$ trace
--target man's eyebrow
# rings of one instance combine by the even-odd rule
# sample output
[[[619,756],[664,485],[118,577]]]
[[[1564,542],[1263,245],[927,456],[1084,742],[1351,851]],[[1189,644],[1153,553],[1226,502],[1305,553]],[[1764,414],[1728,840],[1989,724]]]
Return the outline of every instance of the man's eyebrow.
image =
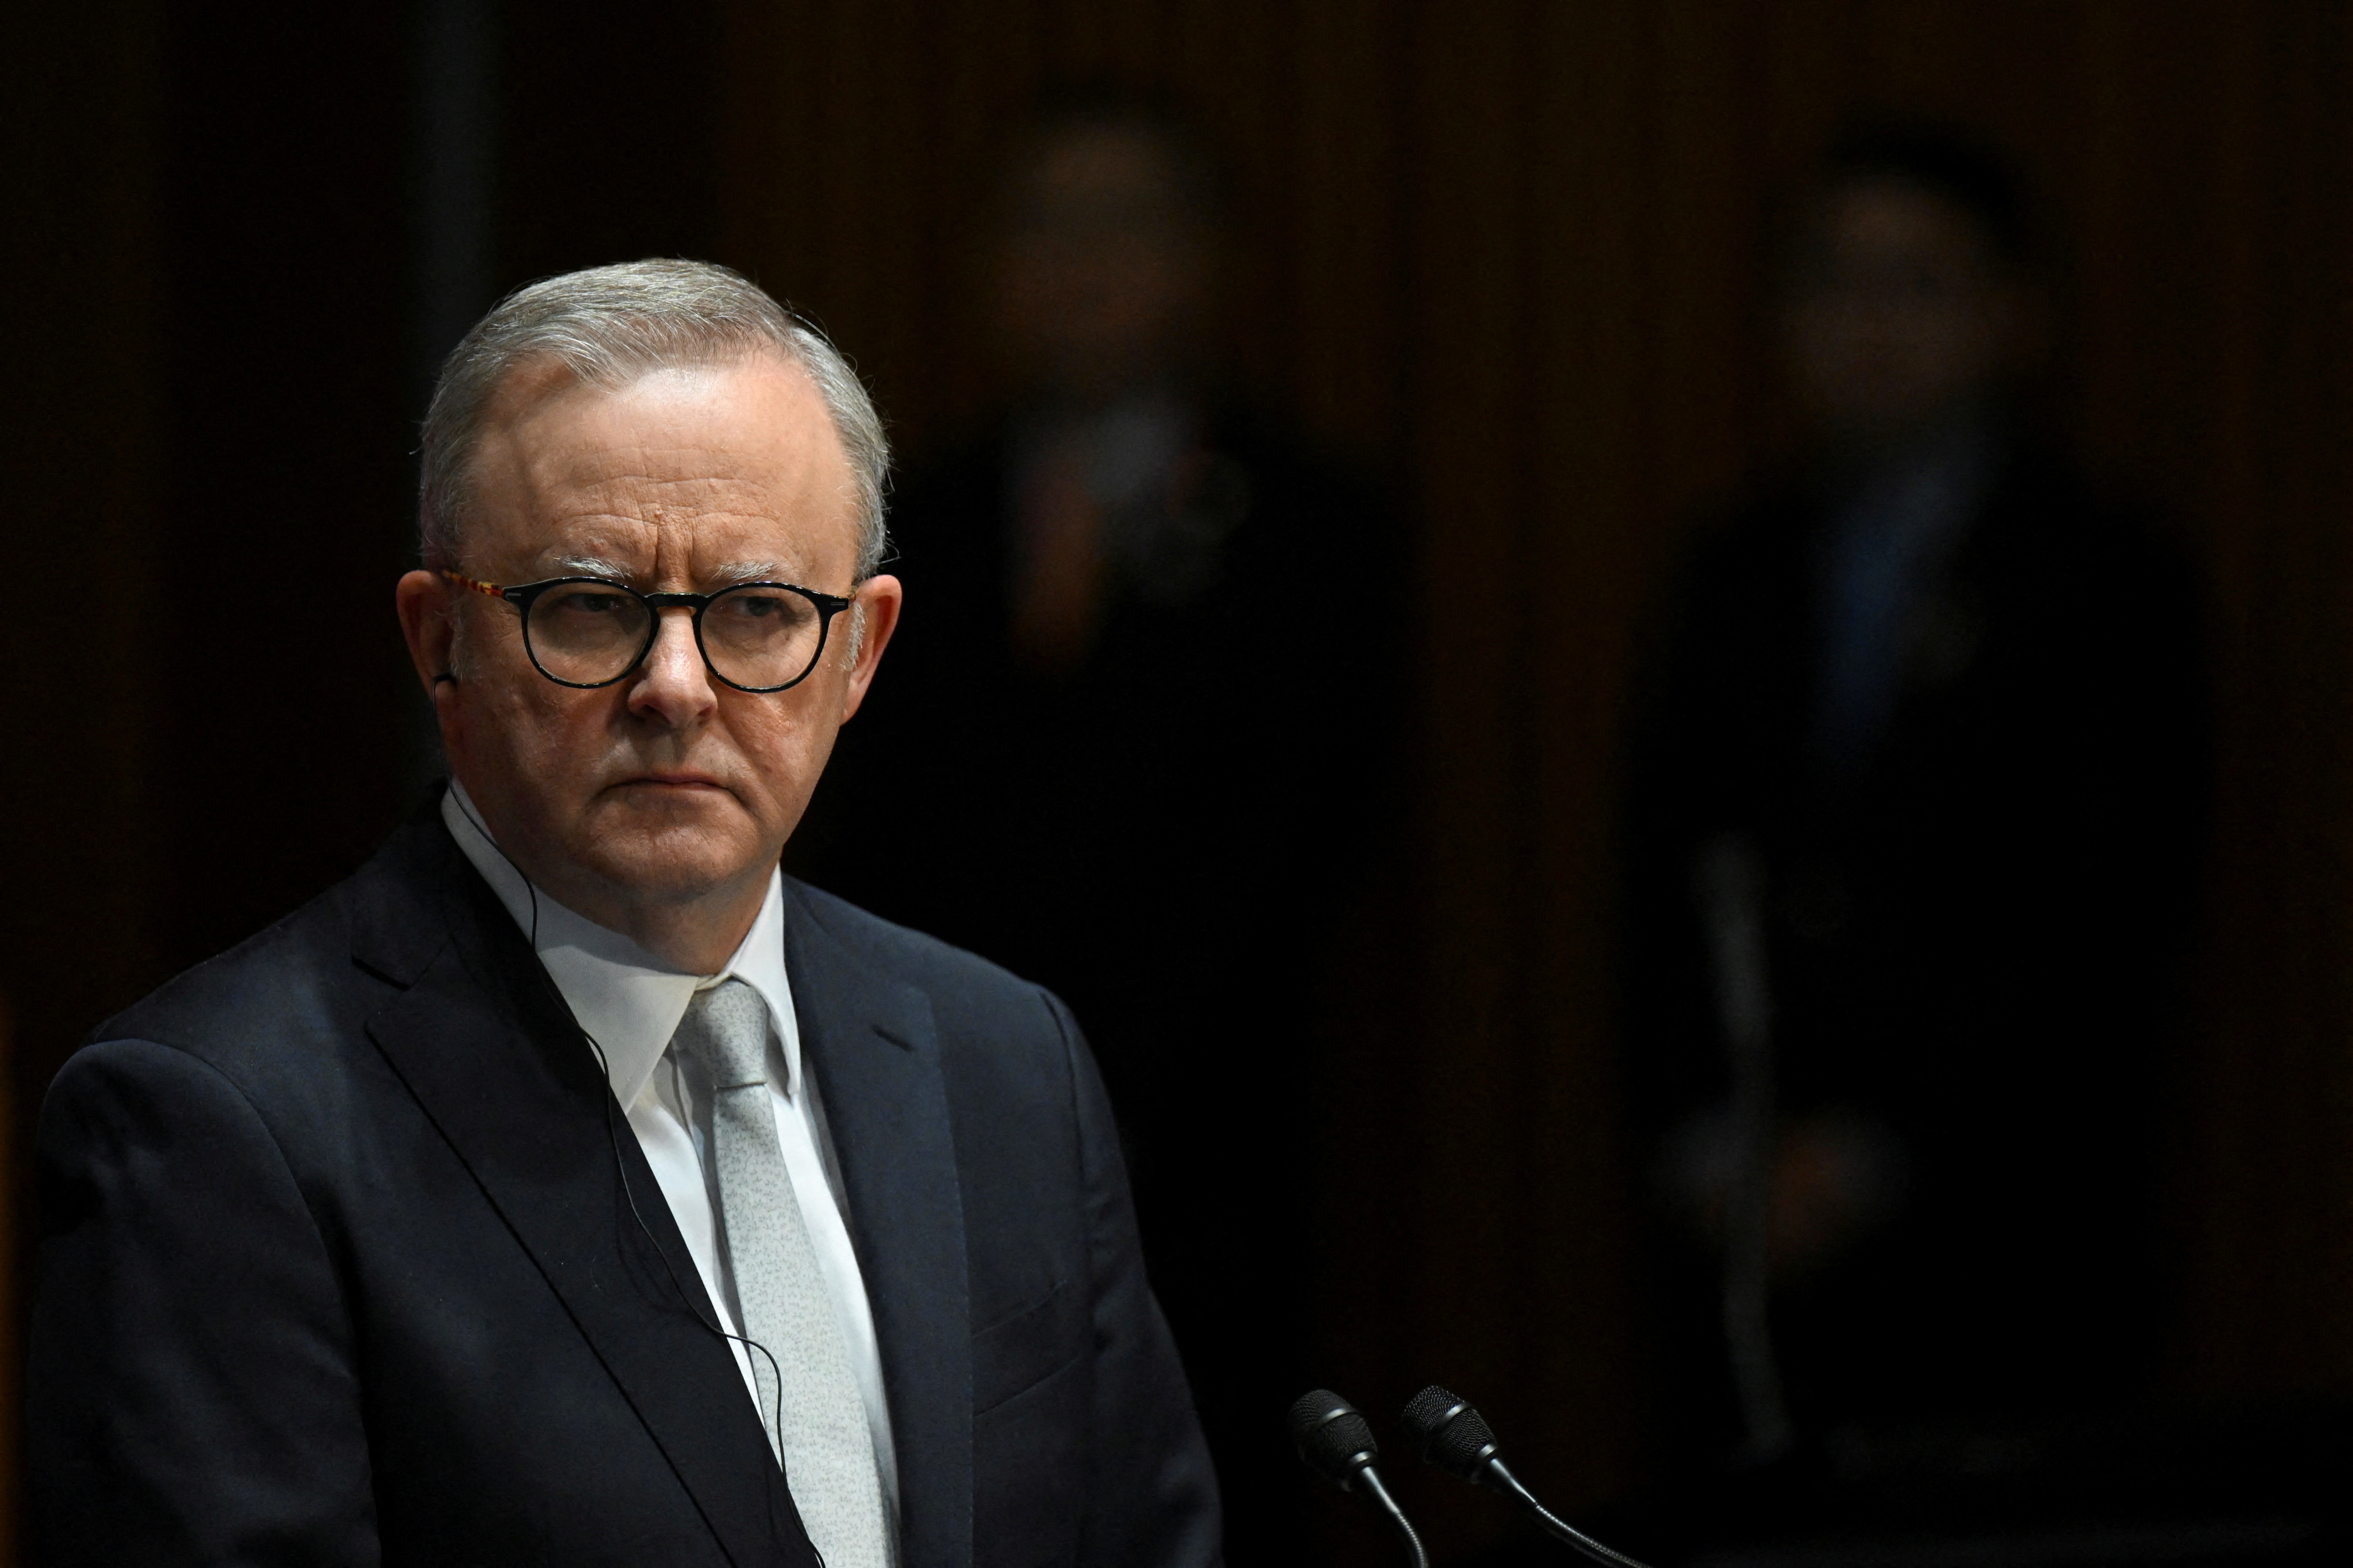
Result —
[[[566,572],[606,577],[625,582],[630,574],[630,569],[607,558],[587,555],[557,557],[551,564]]]
[[[786,567],[775,562],[739,562],[724,563],[713,569],[710,575],[711,582],[734,584],[765,581],[774,582],[793,580]]]
[[[754,582],[793,581],[787,568],[773,561],[723,563],[711,571],[705,580],[711,586]],[[555,558],[550,564],[562,573],[597,576],[627,584],[636,575],[632,568],[607,558],[591,555],[571,555]]]

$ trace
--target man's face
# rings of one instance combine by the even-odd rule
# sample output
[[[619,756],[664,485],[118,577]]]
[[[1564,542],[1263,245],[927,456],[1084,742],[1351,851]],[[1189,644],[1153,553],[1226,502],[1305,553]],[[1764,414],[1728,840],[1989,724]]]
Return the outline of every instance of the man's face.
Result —
[[[637,669],[609,687],[579,690],[547,680],[530,663],[515,607],[415,574],[402,584],[403,614],[422,675],[456,674],[432,686],[449,760],[503,847],[558,900],[619,930],[644,926],[643,911],[718,897],[725,904],[755,896],[800,817],[843,722],[857,709],[896,616],[898,584],[878,576],[856,590],[867,619],[863,653],[851,664],[852,611],[836,618],[818,668],[798,685],[775,694],[738,691],[710,675],[683,608],[661,611],[655,645]],[[849,596],[857,561],[857,510],[851,468],[818,393],[804,373],[773,355],[733,365],[656,372],[618,391],[569,384],[554,389],[526,368],[500,393],[478,450],[461,571],[507,586],[576,574],[612,577],[644,591],[710,592],[733,582],[771,579]]]
[[[1038,149],[1016,174],[994,254],[993,280],[997,328],[1018,374],[1057,394],[1090,399],[1106,396],[1166,372],[1207,310],[1212,285],[1212,242],[1199,217],[1188,211],[1168,153],[1145,134],[1108,128],[1066,132]]]
[[[1786,284],[1780,320],[1782,344],[1793,387],[1819,432],[1835,441],[1871,441],[1902,437],[1989,388],[2014,359],[2021,321],[2016,289],[1970,218],[1942,198],[1898,178],[1852,180],[1824,194]]]

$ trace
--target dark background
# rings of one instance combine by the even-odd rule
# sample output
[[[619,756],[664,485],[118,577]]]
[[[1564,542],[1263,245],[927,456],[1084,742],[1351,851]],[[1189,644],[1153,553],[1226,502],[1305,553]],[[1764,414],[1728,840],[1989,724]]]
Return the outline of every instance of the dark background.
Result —
[[[1629,1193],[1616,1094],[1611,838],[1625,672],[1637,620],[1683,528],[1783,438],[1756,319],[1759,200],[1855,108],[1918,110],[1983,128],[2023,160],[2063,239],[2057,397],[2064,428],[2093,469],[2174,520],[2208,589],[2221,763],[2194,1061],[2175,1090],[2171,1212],[2187,1304],[2170,1339],[2178,1394],[2215,1401],[2353,1388],[2353,11],[2334,3],[1850,0],[1175,0],[1107,7],[1074,0],[691,0],[661,7],[483,0],[306,8],[92,0],[12,9],[5,26],[5,609],[0,619],[9,736],[0,761],[0,989],[13,1016],[16,1155],[45,1081],[90,1024],[175,970],[243,936],[357,864],[397,816],[422,767],[389,587],[408,553],[410,449],[432,359],[506,286],[574,266],[669,252],[736,265],[820,320],[864,369],[906,449],[935,447],[983,407],[990,384],[965,280],[970,194],[991,140],[1043,81],[1111,75],[1167,89],[1199,113],[1231,158],[1255,263],[1240,276],[1230,346],[1246,384],[1388,480],[1414,523],[1418,664],[1411,826],[1329,989],[1323,1289],[1330,1378],[1377,1414],[1435,1377],[1477,1398],[1551,1499],[1592,1503],[1640,1479],[1643,1375],[1630,1358]],[[1440,1539],[1475,1542],[1503,1522],[1471,1496],[1429,1488],[1415,1501]],[[1334,1555],[1370,1561],[1377,1542],[1336,1525]]]

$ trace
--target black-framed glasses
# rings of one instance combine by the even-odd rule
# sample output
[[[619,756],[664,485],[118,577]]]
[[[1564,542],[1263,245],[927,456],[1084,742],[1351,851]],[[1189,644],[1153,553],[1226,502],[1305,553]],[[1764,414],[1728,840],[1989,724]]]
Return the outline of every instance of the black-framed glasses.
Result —
[[[735,584],[712,594],[643,593],[609,579],[570,575],[512,587],[479,581],[446,568],[441,574],[457,584],[514,605],[522,616],[525,649],[540,674],[559,684],[578,689],[597,689],[624,679],[646,658],[659,631],[659,611],[675,606],[690,608],[697,645],[712,676],[730,687],[754,694],[784,690],[805,679],[823,655],[831,620],[850,607],[853,600],[777,581]]]

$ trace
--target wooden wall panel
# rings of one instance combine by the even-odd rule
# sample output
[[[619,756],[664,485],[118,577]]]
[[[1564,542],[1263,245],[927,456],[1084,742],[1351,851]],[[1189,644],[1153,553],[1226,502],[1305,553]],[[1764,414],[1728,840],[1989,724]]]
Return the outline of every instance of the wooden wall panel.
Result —
[[[1630,1178],[1617,1135],[1611,837],[1623,681],[1641,609],[1690,521],[1729,494],[1784,435],[1756,323],[1759,201],[1852,109],[1920,109],[1983,126],[2020,153],[2054,218],[2054,407],[2090,462],[2168,515],[2208,571],[2221,754],[2201,1047],[2184,1075],[2179,1207],[2192,1289],[2180,1339],[2183,1387],[2219,1393],[2353,1384],[2353,889],[2347,513],[2353,501],[2353,45],[2342,5],[1894,0],[1502,0],[1452,6],[1424,0],[1176,0],[1114,9],[1054,0],[735,0],[730,28],[722,250],[819,314],[874,376],[901,437],[919,450],[983,406],[987,381],[965,289],[965,208],[991,138],[1041,80],[1113,74],[1171,89],[1229,146],[1259,258],[1236,303],[1240,363],[1259,395],[1388,474],[1418,522],[1410,569],[1423,594],[1412,873],[1393,920],[1418,999],[1381,1033],[1375,1008],[1352,1016],[1369,1073],[1335,1094],[1335,1141],[1352,1174],[1332,1201],[1333,1366],[1376,1408],[1433,1376],[1458,1380],[1494,1410],[1560,1497],[1604,1496],[1638,1465],[1623,1255]],[[1485,1515],[1437,1513],[1451,1540],[1472,1539]]]
[[[1402,1245],[1353,1263],[1391,1302],[1388,1388],[1367,1385],[1358,1396],[1379,1417],[1424,1381],[1495,1391],[1521,1384],[1527,1348],[1520,1328],[1523,1208],[1503,1194],[1525,1191],[1527,1148],[1499,1127],[1498,1111],[1519,1099],[1528,945],[1525,774],[1520,683],[1536,586],[1525,571],[1531,460],[1524,410],[1516,400],[1528,353],[1520,305],[1530,280],[1525,209],[1532,193],[1518,136],[1531,84],[1529,14],[1512,7],[1421,10],[1409,23],[1409,144],[1403,160],[1411,276],[1405,449],[1421,477],[1421,537],[1409,558],[1420,605],[1414,906],[1422,921],[1416,945],[1429,967],[1415,1020],[1419,1042],[1400,1075],[1415,1109],[1398,1148],[1414,1184],[1398,1197]],[[1461,1500],[1440,1498],[1423,1510],[1441,1539]]]
[[[648,30],[635,13],[509,0],[501,279],[653,251],[715,251],[815,313],[870,374],[904,445],[934,446],[985,406],[989,379],[970,289],[971,203],[997,135],[1042,81],[1112,76],[1166,88],[1229,149],[1254,263],[1237,279],[1233,358],[1253,392],[1387,477],[1417,525],[1409,567],[1421,594],[1413,834],[1366,948],[1407,954],[1383,992],[1335,996],[1334,1026],[1354,1069],[1332,1092],[1326,1272],[1333,1378],[1377,1412],[1435,1376],[1489,1405],[1554,1497],[1603,1497],[1640,1466],[1624,1251],[1631,1175],[1617,1135],[1611,837],[1623,683],[1642,607],[1687,526],[1782,438],[1756,323],[1758,201],[1850,108],[1920,108],[1987,127],[2020,152],[2055,218],[2054,406],[2090,462],[2166,512],[2207,574],[2221,752],[2200,1049],[2183,1072],[2178,1213],[2189,1291],[2178,1344],[2183,1389],[2216,1394],[2353,1386],[2353,6],[2327,0],[713,0]],[[11,363],[45,366],[7,395],[15,552],[28,595],[0,634],[18,692],[16,768],[0,771],[9,911],[0,970],[17,1023],[23,1108],[92,1019],[312,889],[369,844],[394,806],[391,626],[366,574],[391,571],[400,532],[399,99],[392,11],[368,8],[290,31],[104,0],[70,16],[25,7],[8,22],[10,163]],[[1496,1520],[1442,1486],[1416,1491],[1448,1542],[1472,1542]],[[95,642],[69,591],[100,581],[141,635]],[[335,715],[290,771],[273,703]],[[299,606],[244,593],[257,569],[329,584]],[[634,69],[644,80],[624,112],[581,89]],[[275,686],[258,676],[290,640],[313,660]],[[187,647],[244,667],[193,679]]]
[[[1401,7],[1391,0],[1303,0],[1295,11],[1295,101],[1290,106],[1293,146],[1280,186],[1288,193],[1279,245],[1270,247],[1268,260],[1280,272],[1275,318],[1289,323],[1286,334],[1267,334],[1282,358],[1281,380],[1303,422],[1347,448],[1373,451],[1398,428],[1405,382],[1402,315],[1404,205],[1397,174],[1406,151],[1401,119]]]
[[[1514,1331],[1523,1358],[1512,1381],[1474,1396],[1493,1405],[1540,1475],[1571,1478],[1588,1495],[1605,1494],[1628,1478],[1630,1452],[1621,1421],[1637,1394],[1628,1359],[1627,1209],[1610,1031],[1616,1010],[1610,900],[1619,680],[1638,605],[1625,586],[1626,563],[1642,559],[1653,513],[1651,398],[1629,394],[1624,369],[1644,363],[1647,322],[1630,305],[1657,285],[1636,238],[1646,228],[1654,138],[1641,129],[1635,110],[1650,99],[1653,10],[1640,0],[1541,11],[1529,55],[1535,75],[1525,134],[1533,192],[1528,220],[1532,289],[1525,308],[1529,350],[1523,399],[1533,454],[1521,558],[1529,584],[1525,763],[1527,973],[1514,1144],[1522,1151],[1516,1189],[1526,1195],[1509,1223],[1524,1236]],[[1611,1411],[1601,1425],[1561,1416]],[[1472,1513],[1457,1529],[1494,1522]]]
[[[0,24],[0,118],[12,155],[0,162],[0,273],[13,284],[0,334],[0,458],[10,479],[9,519],[0,526],[16,583],[15,604],[0,623],[0,661],[10,673],[10,731],[0,781],[0,1565],[21,1562],[19,1451],[24,1264],[31,1215],[27,1129],[41,1084],[84,1028],[156,977],[162,763],[153,739],[161,653],[153,630],[162,595],[160,430],[166,415],[150,346],[160,330],[164,298],[153,270],[160,247],[161,15],[147,0],[119,0],[66,17],[47,8],[19,8]],[[92,597],[109,604],[121,635],[90,637]]]
[[[0,655],[18,676],[17,738],[0,776],[0,820],[6,822],[0,882],[12,891],[0,931],[0,992],[7,993],[23,1048],[43,1075],[100,1009],[153,971],[156,882],[155,650],[149,636],[160,599],[161,429],[167,415],[150,346],[161,329],[162,292],[154,274],[160,243],[161,16],[157,6],[132,2],[95,6],[78,27],[28,11],[10,19],[5,47],[9,144],[25,152],[5,161],[7,271],[20,292],[6,318],[9,377],[0,427],[16,490],[7,538],[26,596],[0,626]],[[134,636],[91,639],[73,594],[109,581]]]
[[[2353,886],[2348,879],[2348,717],[2353,710],[2353,649],[2348,647],[2348,412],[2353,409],[2353,342],[2347,313],[2353,232],[2347,209],[2348,16],[2340,7],[2284,9],[2231,77],[2247,129],[2230,181],[2249,187],[2202,239],[2220,249],[2216,295],[2231,303],[2209,330],[2220,415],[2211,444],[2186,477],[2204,489],[2205,546],[2230,563],[2220,595],[2225,758],[2211,1039],[2200,1088],[2213,1167],[2202,1172],[2201,1209],[2216,1249],[2200,1258],[2204,1310],[2190,1345],[2203,1380],[2222,1386],[2296,1387],[2321,1374],[2353,1384],[2353,1344],[2344,1328],[2353,1273],[2353,1168],[2345,1157],[2353,1076],[2346,1047]]]

